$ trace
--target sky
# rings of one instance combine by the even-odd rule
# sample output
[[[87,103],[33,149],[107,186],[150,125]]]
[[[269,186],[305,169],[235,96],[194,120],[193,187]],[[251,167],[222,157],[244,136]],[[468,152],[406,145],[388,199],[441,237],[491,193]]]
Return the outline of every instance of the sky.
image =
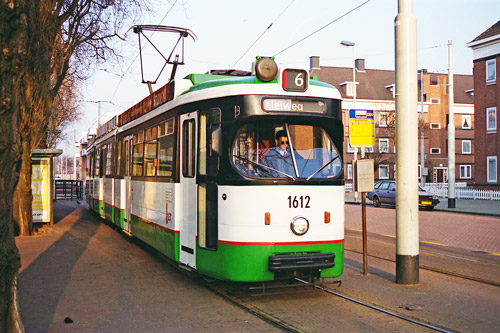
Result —
[[[274,56],[279,67],[287,66],[309,68],[309,56],[320,56],[320,66],[353,67],[353,49],[339,44],[343,39],[355,43],[355,57],[366,59],[366,68],[394,70],[394,20],[398,13],[397,0],[258,0],[247,1],[227,0],[162,0],[154,7],[154,14],[146,15],[132,24],[149,24],[175,26],[190,29],[197,37],[196,42],[189,38],[185,39],[184,59],[185,65],[179,66],[176,77],[180,78],[192,73],[204,73],[211,69],[235,68],[249,70],[256,56]],[[472,75],[472,50],[465,45],[500,20],[500,1],[493,0],[413,0],[413,10],[417,24],[417,67],[427,69],[431,72],[448,73],[448,52],[447,44],[450,39],[453,45],[453,73]],[[123,58],[122,64],[102,64],[82,87],[81,119],[66,129],[67,140],[57,147],[64,149],[64,154],[71,155],[74,132],[77,141],[96,120],[100,103],[101,113],[124,111],[148,95],[147,85],[141,83],[141,64],[139,56],[138,35],[129,30],[125,35],[125,42],[118,44],[118,52]],[[142,52],[144,80],[155,81],[163,65],[161,56],[147,42]],[[176,35],[164,32],[146,33],[156,47],[167,57],[177,39]],[[158,89],[168,81],[171,67],[166,66],[153,88]],[[182,54],[179,46],[174,54]]]

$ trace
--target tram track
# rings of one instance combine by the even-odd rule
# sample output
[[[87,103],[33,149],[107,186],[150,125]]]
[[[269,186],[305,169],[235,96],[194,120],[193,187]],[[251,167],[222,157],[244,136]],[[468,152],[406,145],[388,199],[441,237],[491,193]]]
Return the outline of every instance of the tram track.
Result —
[[[205,287],[226,300],[252,314],[267,322],[273,326],[285,332],[306,332],[307,330],[302,329],[252,304],[252,297],[248,300],[243,297],[235,295],[227,286],[204,282]],[[314,284],[297,278],[293,279],[300,284],[313,287],[308,292],[321,292],[329,296],[334,296],[374,311],[406,322],[436,332],[452,332],[454,331],[424,322],[366,302],[352,297],[343,293],[326,288],[323,284]],[[264,293],[257,296],[276,296],[280,293],[274,293],[268,294]]]
[[[475,270],[471,270],[472,272],[459,273],[450,269],[446,269],[441,265],[435,264],[433,265],[420,262],[419,268],[421,269],[467,280],[481,283],[493,286],[500,287],[500,279],[496,280],[475,275],[473,274],[478,272]],[[426,244],[422,244],[420,249],[422,259],[428,259],[425,257],[441,257],[447,259],[466,262],[470,264],[473,263],[476,265],[487,267],[497,270],[496,274],[489,274],[495,277],[500,271],[500,264],[495,263],[490,261],[456,254],[455,255],[422,248]],[[383,255],[378,255],[371,253],[368,249],[368,257],[369,257],[395,263],[395,259],[389,258]],[[369,239],[367,240],[373,244],[377,243],[377,244],[394,248],[396,245],[390,242],[386,242],[379,240]],[[345,251],[363,255],[362,251],[346,247]],[[349,237],[359,239],[361,240],[361,236],[348,235]],[[460,267],[460,265],[456,265],[452,268]],[[430,259],[426,261],[433,262]]]
[[[318,285],[317,284],[316,288],[320,289],[329,294],[336,296],[363,306],[382,313],[389,315],[420,326],[439,332],[453,332],[453,331],[446,329],[427,323],[405,316],[399,314],[395,312],[391,311],[385,309],[362,301],[348,296],[339,292],[327,289]]]

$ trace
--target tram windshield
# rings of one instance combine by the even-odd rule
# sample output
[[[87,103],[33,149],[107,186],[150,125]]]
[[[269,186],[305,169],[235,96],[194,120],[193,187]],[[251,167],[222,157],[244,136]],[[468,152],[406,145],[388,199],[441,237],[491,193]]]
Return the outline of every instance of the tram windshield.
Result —
[[[322,128],[309,125],[298,125],[286,123],[264,123],[260,122],[243,125],[239,130],[232,148],[232,158],[233,164],[238,171],[244,175],[259,178],[283,178],[295,180],[299,178],[308,180],[326,178],[334,178],[340,175],[342,168],[342,162],[337,149],[328,134]]]

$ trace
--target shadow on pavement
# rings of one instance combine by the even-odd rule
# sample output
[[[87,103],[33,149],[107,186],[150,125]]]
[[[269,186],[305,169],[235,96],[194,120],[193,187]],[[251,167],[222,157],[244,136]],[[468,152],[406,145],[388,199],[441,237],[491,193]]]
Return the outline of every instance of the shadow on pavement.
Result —
[[[70,205],[64,204],[58,205],[54,212],[54,220],[59,223],[58,227],[66,229],[60,237],[44,251],[27,267],[19,275],[19,296],[23,319],[24,323],[36,323],[36,326],[25,326],[27,332],[48,332],[54,317],[59,301],[69,283],[74,266],[87,248],[89,242],[96,232],[100,224],[94,219],[88,218],[91,212],[75,204]],[[30,239],[22,239],[24,246],[30,246]],[[47,238],[50,243],[50,236],[41,236]],[[38,244],[33,242],[31,245]]]

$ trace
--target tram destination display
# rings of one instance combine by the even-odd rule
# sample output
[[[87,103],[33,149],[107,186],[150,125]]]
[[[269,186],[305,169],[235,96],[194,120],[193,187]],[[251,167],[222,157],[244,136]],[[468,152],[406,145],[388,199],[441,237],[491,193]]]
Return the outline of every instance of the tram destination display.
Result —
[[[262,102],[262,107],[264,111],[281,112],[297,112],[320,113],[324,113],[326,110],[326,103],[320,100],[318,101],[304,101],[292,99],[284,98],[265,98]]]

